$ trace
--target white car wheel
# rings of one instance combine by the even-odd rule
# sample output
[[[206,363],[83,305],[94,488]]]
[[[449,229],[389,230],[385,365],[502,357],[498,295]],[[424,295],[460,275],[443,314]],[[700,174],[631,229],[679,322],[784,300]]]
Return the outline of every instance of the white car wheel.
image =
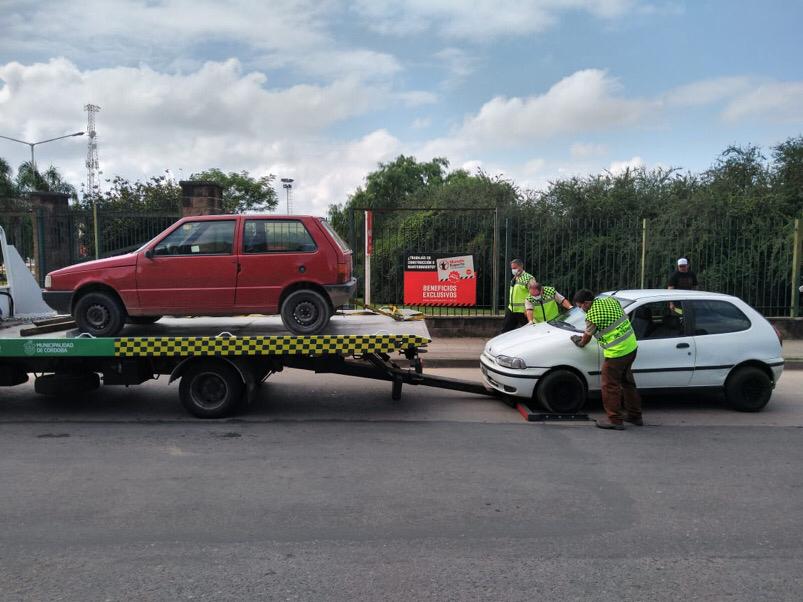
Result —
[[[537,401],[548,411],[554,413],[568,414],[578,412],[584,405],[587,397],[585,384],[579,376],[570,370],[559,369],[548,373],[539,381],[535,394]]]

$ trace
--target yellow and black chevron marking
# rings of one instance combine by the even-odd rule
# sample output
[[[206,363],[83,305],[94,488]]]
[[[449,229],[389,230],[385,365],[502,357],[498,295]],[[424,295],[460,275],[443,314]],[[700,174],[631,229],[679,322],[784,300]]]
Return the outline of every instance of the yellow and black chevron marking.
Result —
[[[218,356],[296,355],[317,356],[337,354],[345,356],[383,352],[387,353],[411,347],[420,347],[429,343],[428,339],[412,335],[320,335],[318,336],[262,336],[225,338],[205,337],[121,337],[115,341],[115,356],[121,357],[162,356]]]

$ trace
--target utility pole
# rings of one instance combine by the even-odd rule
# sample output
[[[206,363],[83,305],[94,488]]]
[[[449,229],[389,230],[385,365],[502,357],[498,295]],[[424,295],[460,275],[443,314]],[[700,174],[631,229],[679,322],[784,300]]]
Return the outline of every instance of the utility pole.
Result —
[[[98,176],[99,166],[95,125],[95,114],[100,111],[101,107],[91,104],[87,104],[84,108],[87,112],[87,125],[88,145],[86,162],[87,172],[87,187],[86,194],[92,195],[99,191],[100,184]]]

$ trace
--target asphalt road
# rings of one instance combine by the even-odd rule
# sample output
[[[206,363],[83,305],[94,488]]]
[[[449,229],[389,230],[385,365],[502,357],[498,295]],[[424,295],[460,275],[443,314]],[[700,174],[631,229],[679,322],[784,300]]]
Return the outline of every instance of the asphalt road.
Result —
[[[787,373],[766,412],[748,415],[729,412],[715,399],[647,399],[647,416],[656,426],[611,433],[586,425],[530,425],[498,401],[438,390],[406,389],[403,401],[391,402],[388,384],[287,372],[268,385],[248,413],[229,421],[200,421],[187,417],[175,400],[175,386],[160,384],[94,393],[84,399],[46,400],[25,387],[0,391],[0,593],[2,600],[242,599],[409,600],[429,599],[532,600],[798,599],[803,587],[803,466],[802,373]],[[443,374],[469,376],[451,369]]]

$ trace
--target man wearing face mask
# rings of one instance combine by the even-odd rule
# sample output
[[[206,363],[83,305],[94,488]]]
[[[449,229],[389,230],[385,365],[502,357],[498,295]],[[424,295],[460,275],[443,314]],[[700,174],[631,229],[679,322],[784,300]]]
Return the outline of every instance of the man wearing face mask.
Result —
[[[533,279],[532,275],[524,271],[524,262],[520,259],[515,259],[511,261],[510,267],[513,276],[510,284],[509,299],[509,304],[506,310],[502,327],[500,334],[516,329],[527,324],[527,318],[525,314],[525,300],[528,295],[528,283]]]
[[[533,277],[528,284],[529,295],[525,300],[525,312],[528,323],[534,324],[551,320],[559,316],[560,312],[559,305],[565,309],[571,309],[572,305],[569,301],[554,288],[550,286],[545,286],[538,282]]]

